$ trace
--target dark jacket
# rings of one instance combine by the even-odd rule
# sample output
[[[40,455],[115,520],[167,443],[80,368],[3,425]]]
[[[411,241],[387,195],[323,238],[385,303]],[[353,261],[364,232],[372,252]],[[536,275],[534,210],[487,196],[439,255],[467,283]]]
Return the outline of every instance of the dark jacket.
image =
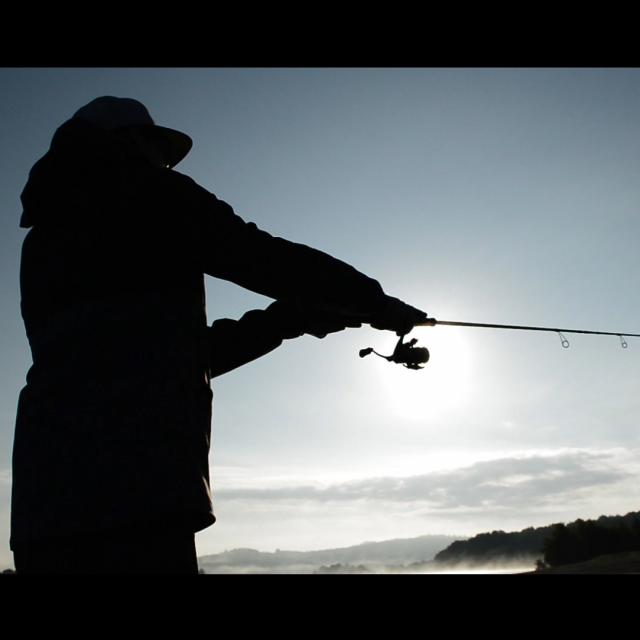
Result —
[[[29,229],[23,245],[21,269],[21,309],[34,361],[19,399],[14,443],[11,547],[37,539],[89,533],[121,526],[183,522],[195,532],[213,523],[208,466],[212,396],[210,378],[275,348],[284,337],[277,327],[269,325],[267,312],[250,312],[239,323],[230,319],[206,325],[204,274],[225,279],[265,296],[337,312],[366,321],[385,297],[379,284],[346,264],[312,248],[272,236],[234,214],[232,208],[179,172],[155,168],[127,152],[116,135],[74,119],[58,128],[48,152],[33,167],[22,195],[23,211],[21,226]],[[263,328],[261,333],[242,331],[243,325]]]

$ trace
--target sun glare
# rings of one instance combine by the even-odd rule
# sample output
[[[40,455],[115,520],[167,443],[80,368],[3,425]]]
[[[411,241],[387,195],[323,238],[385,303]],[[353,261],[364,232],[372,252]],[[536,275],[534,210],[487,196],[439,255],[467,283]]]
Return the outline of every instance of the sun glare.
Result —
[[[436,417],[463,407],[468,401],[471,389],[471,378],[472,360],[469,345],[457,329],[445,327],[439,327],[431,329],[417,329],[410,336],[418,338],[418,346],[426,346],[430,352],[430,360],[421,371],[414,371],[397,364],[388,364],[381,360],[378,368],[382,387],[387,394],[390,406],[394,413],[403,419],[415,421]]]

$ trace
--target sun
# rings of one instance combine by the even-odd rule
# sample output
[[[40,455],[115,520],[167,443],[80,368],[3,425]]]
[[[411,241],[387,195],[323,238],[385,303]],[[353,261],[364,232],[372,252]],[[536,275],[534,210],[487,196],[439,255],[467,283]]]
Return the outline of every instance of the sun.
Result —
[[[386,363],[382,360],[377,368],[380,378],[380,384],[387,396],[390,409],[396,416],[409,421],[423,421],[429,418],[439,417],[464,407],[468,402],[471,389],[472,359],[469,345],[462,335],[459,329],[447,327],[415,329],[410,336],[418,339],[417,346],[426,346],[430,353],[430,359],[423,369],[418,371],[410,370],[400,365]]]

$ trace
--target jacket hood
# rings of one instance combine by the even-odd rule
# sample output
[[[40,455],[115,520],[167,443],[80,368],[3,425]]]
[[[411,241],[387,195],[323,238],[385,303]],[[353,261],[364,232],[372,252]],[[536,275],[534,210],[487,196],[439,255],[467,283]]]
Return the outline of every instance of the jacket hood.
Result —
[[[106,131],[80,119],[71,119],[59,127],[53,137],[49,150],[32,168],[21,196],[23,208],[19,227],[28,228],[36,224],[45,223],[55,224],[84,219],[88,211],[93,210],[113,191],[114,180],[122,176],[124,167],[135,161],[119,136],[112,132]]]

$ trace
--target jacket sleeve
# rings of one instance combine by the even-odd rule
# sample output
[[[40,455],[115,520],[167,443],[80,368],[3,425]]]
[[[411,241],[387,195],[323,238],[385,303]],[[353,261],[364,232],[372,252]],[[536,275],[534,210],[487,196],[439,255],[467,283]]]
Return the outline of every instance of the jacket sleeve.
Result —
[[[361,273],[351,266],[323,252],[310,247],[273,236],[235,214],[232,207],[198,185],[192,179],[177,172],[171,172],[181,192],[179,207],[187,206],[193,227],[193,241],[195,256],[205,274],[230,281],[254,292],[276,299],[300,303],[365,321],[382,305],[386,296],[377,281]]]
[[[209,368],[212,378],[232,370],[265,355],[280,346],[285,339],[297,338],[307,334],[322,338],[331,333],[359,325],[341,316],[321,311],[311,311],[302,307],[277,300],[263,310],[253,310],[245,313],[238,321],[226,318],[215,320],[208,330]]]

